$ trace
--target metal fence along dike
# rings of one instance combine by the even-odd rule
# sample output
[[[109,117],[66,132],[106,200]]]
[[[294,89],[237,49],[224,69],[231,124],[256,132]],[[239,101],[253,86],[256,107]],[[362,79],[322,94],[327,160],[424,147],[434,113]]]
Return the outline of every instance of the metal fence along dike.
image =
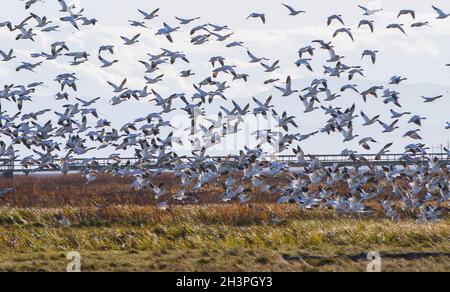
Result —
[[[369,165],[386,166],[416,165],[426,163],[438,159],[442,165],[450,165],[450,158],[447,153],[431,153],[418,155],[405,159],[404,154],[386,154],[382,155],[372,154],[358,154],[353,159],[347,155],[334,154],[310,155],[305,155],[304,160],[300,161],[296,155],[282,155],[266,157],[262,162],[271,163],[280,163],[285,164],[291,167],[301,167],[308,166],[310,162],[316,159],[320,161],[322,165],[327,166],[338,164],[341,166],[354,167]],[[9,177],[15,174],[30,174],[46,172],[60,172],[64,168],[66,172],[75,172],[87,167],[100,170],[103,168],[113,165],[117,168],[122,168],[135,165],[141,161],[137,158],[123,158],[119,159],[103,158],[79,158],[68,161],[56,161],[47,165],[23,165],[19,159],[14,161],[2,159],[0,161],[0,175],[3,177]],[[240,160],[240,156],[212,156],[204,158],[206,162],[217,162],[236,163]],[[155,169],[162,166],[157,164],[157,159],[150,159],[145,161],[145,168],[150,169]],[[195,157],[179,157],[181,163],[187,163],[195,161]]]

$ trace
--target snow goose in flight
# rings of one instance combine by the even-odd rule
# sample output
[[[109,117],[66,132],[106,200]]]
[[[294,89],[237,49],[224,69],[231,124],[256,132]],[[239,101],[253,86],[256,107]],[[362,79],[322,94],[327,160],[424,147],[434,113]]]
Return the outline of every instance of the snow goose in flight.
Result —
[[[279,60],[276,61],[270,66],[266,64],[262,63],[260,64],[265,68],[265,72],[267,73],[270,73],[276,71],[276,70],[282,68],[279,65]]]
[[[398,85],[402,82],[408,80],[408,78],[404,78],[400,76],[395,76],[391,77],[389,84],[394,85]]]
[[[208,26],[212,27],[214,32],[219,32],[225,30],[231,30],[229,26],[227,25],[217,25],[210,23],[208,23]]]
[[[173,40],[171,36],[171,33],[178,31],[180,28],[181,27],[176,27],[174,28],[170,27],[167,23],[163,23],[164,27],[158,30],[159,31],[155,34],[158,35],[164,35],[169,41],[169,42],[173,43]]]
[[[86,181],[86,185],[93,183],[97,178],[94,174],[94,173],[86,171],[85,172],[83,175],[85,177]]]
[[[7,54],[1,50],[0,51],[0,55],[3,59],[0,61],[7,62],[17,57],[12,54],[14,53],[13,49],[11,49],[8,54]]]
[[[160,184],[159,186],[156,186],[152,184],[150,184],[150,186],[155,194],[155,199],[158,200],[163,196],[167,194],[168,193],[164,188],[164,184]]]
[[[24,1],[28,1],[25,4],[25,8],[26,10],[30,9],[33,4],[40,2],[44,2],[44,0],[21,0]]]
[[[319,133],[319,131],[317,131],[307,134],[297,134],[296,136],[298,141],[301,142],[307,140],[312,137]]]
[[[333,77],[338,77],[342,76],[340,74],[344,72],[345,71],[343,71],[338,68],[334,68],[326,66],[324,66],[325,72],[324,70],[324,74],[328,74]]]
[[[30,15],[35,19],[37,23],[36,27],[38,28],[42,28],[52,23],[52,21],[48,20],[47,17],[41,17],[35,14],[31,13]]]
[[[425,117],[421,117],[417,115],[414,116],[410,119],[408,123],[413,124],[415,124],[419,126],[422,126],[422,122],[423,120],[427,120],[427,118]]]
[[[26,70],[35,73],[34,69],[39,66],[42,65],[43,62],[40,62],[33,64],[25,62],[23,62],[21,63],[23,64],[16,68],[17,73],[18,72],[22,70]]]
[[[124,46],[125,45],[129,46],[139,42],[139,40],[138,40],[140,36],[140,34],[139,34],[135,35],[135,36],[131,38],[126,38],[128,37],[121,36],[121,38],[124,42]]]
[[[83,63],[87,61],[89,57],[89,54],[86,52],[73,52],[65,54],[65,56],[72,57],[74,58],[72,63],[70,64],[73,65],[78,65]]]
[[[385,145],[377,154],[375,159],[378,160],[380,160],[382,155],[384,155],[390,152],[389,147],[390,149],[393,145],[393,143],[389,143]]]
[[[102,64],[101,68],[105,68],[110,67],[116,63],[120,61],[116,59],[117,60],[109,61],[105,59],[101,56],[99,54],[98,58],[99,60]]]
[[[98,20],[94,18],[90,19],[85,17],[81,17],[80,19],[82,23],[83,26],[87,26],[91,25],[95,26],[98,21]]]
[[[378,122],[384,129],[383,133],[390,133],[400,128],[397,125],[399,121],[400,120],[395,120],[394,122],[389,125],[388,125],[381,121],[378,121]]]
[[[249,112],[250,104],[248,104],[243,108],[234,101],[231,103],[233,103],[235,110],[236,113],[237,111],[238,118],[241,119],[246,116]]]
[[[342,96],[336,93],[333,93],[328,89],[325,90],[326,97],[325,101],[332,101],[340,97]]]
[[[227,48],[240,47],[245,47],[245,46],[244,42],[238,41],[234,41],[236,42],[232,42],[226,45]]]
[[[311,46],[305,46],[307,47],[300,48],[298,51],[299,57],[302,58],[304,53],[305,55],[307,52],[310,56],[314,56],[314,54],[315,48]]]
[[[370,56],[373,64],[377,63],[376,62],[376,54],[380,52],[376,50],[375,51],[369,50],[365,50],[362,55],[362,56],[361,60],[362,59],[366,56]]]
[[[348,78],[350,81],[353,80],[354,76],[357,74],[361,76],[361,77],[365,77],[364,73],[364,69],[362,68],[353,68],[355,69],[351,69],[348,73],[349,74]]]
[[[369,27],[372,33],[374,32],[374,21],[370,20],[361,20],[358,26],[358,28],[360,28],[364,25],[370,26]]]
[[[247,20],[251,18],[260,18],[264,25],[266,22],[266,18],[265,14],[259,13],[251,13],[247,18]]]
[[[31,119],[37,121],[39,116],[43,115],[52,110],[48,109],[45,109],[34,113],[32,112],[33,113],[24,114],[22,117],[22,121],[28,120]]]
[[[180,77],[185,78],[187,78],[195,75],[196,74],[191,71],[193,70],[184,70],[186,71],[181,71],[180,73]]]
[[[334,38],[340,34],[342,33],[346,33],[352,40],[353,42],[354,40],[354,38],[351,32],[351,29],[349,28],[341,28],[337,30],[336,30],[334,34],[333,33],[333,38]]]
[[[45,28],[44,28],[40,31],[45,32],[57,32],[60,27],[61,26],[50,26]]]
[[[394,104],[398,107],[401,108],[402,106],[399,101],[400,100],[399,93],[394,91],[390,91],[389,89],[386,89],[383,95],[385,98],[383,102],[385,104],[393,103]]]
[[[186,19],[178,17],[176,17],[174,18],[180,22],[180,25],[185,25],[190,24],[190,23],[200,19],[202,17],[198,17],[190,19]]]
[[[187,63],[191,63],[190,62],[187,58],[186,54],[183,53],[178,51],[174,52],[167,49],[162,49],[164,52],[164,56],[168,58],[170,58],[170,63],[173,64],[175,63],[177,59],[180,59]]]
[[[42,86],[46,87],[44,82],[34,82],[36,83],[32,83],[27,86],[29,88],[33,88],[37,87]]]
[[[72,13],[72,9],[75,9],[75,5],[72,5],[68,6],[66,2],[64,1],[66,0],[58,0],[59,4],[60,4],[61,8],[59,11],[59,12],[68,13]]]
[[[406,33],[404,29],[403,28],[404,24],[391,24],[387,26],[387,29],[397,29],[401,31],[402,33],[406,35]]]
[[[311,60],[312,62],[312,59],[311,58],[303,59],[302,58],[300,59],[295,63],[297,67],[301,67],[303,65],[307,67],[312,73],[313,71],[313,69],[310,63]]]
[[[288,9],[290,13],[289,15],[292,16],[296,16],[300,14],[301,13],[306,13],[305,11],[299,10],[294,9],[292,6],[285,4],[281,4]]]
[[[321,49],[327,50],[331,50],[335,47],[332,46],[332,42],[328,42],[328,43],[322,40],[313,40],[312,43],[316,43],[320,45]]]
[[[424,103],[431,103],[443,97],[443,95],[438,95],[440,96],[432,97],[428,97],[422,96],[423,100],[424,98]]]
[[[401,10],[398,15],[397,18],[399,18],[403,15],[412,15],[410,16],[414,19],[416,18],[416,14],[414,10]]]
[[[63,55],[59,53],[61,52],[59,51],[52,51],[51,55],[44,52],[40,53],[35,53],[31,54],[31,57],[34,58],[38,58],[43,57],[47,59],[48,60],[54,60],[58,57]]]
[[[125,86],[127,81],[126,77],[119,86],[116,85],[111,82],[108,81],[107,83],[112,87],[113,87],[115,93],[120,93],[126,90],[127,88]]]
[[[425,26],[430,26],[429,23],[430,22],[417,22],[415,23],[414,23],[410,26],[413,28],[417,28]]]
[[[57,42],[53,42],[55,43],[51,44],[51,50],[54,51],[60,51],[64,50],[69,51],[69,48],[66,43],[67,42],[61,41]]]
[[[417,133],[422,130],[418,129],[417,130],[413,130],[409,131],[403,135],[404,138],[408,137],[415,140],[422,140],[422,137]]]
[[[191,36],[198,32],[202,30],[207,32],[210,33],[210,30],[208,30],[208,24],[204,24],[197,26],[191,29],[190,34]]]
[[[159,69],[157,64],[152,62],[152,64],[149,63],[144,61],[139,61],[139,63],[143,64],[146,70],[145,73],[149,73],[150,74],[155,72]]]
[[[272,96],[271,96],[264,102],[266,103],[263,103],[255,98],[254,96],[253,99],[256,102],[257,106],[255,109],[254,107],[253,114],[256,116],[260,114],[261,114],[265,117],[267,117],[267,114],[274,106],[270,104],[272,100]]]
[[[263,61],[269,61],[269,59],[262,57],[264,58],[259,58],[254,55],[248,50],[247,53],[248,55],[251,59],[250,63],[261,63]]]
[[[98,53],[99,54],[100,54],[104,51],[109,51],[110,54],[114,54],[114,46],[112,45],[102,45],[104,46],[100,46]]]
[[[283,113],[281,117],[278,114],[275,110],[272,110],[273,115],[277,122],[277,127],[282,128],[286,131],[289,131],[289,125],[291,125],[295,127],[296,128],[298,128],[298,126],[295,122],[295,117],[293,116],[288,117],[286,112]]]
[[[225,66],[225,61],[226,59],[224,57],[220,56],[214,56],[216,57],[211,57],[209,61],[213,67],[214,69],[217,62],[218,63],[223,67]]]
[[[330,55],[330,59],[326,61],[329,63],[333,63],[338,62],[345,58],[344,56],[337,55],[334,49],[332,49],[328,50],[328,51]],[[339,69],[338,67],[337,69]]]
[[[241,80],[241,79],[245,81],[246,82],[248,82],[248,78],[251,76],[248,74],[239,74],[233,71],[231,73],[233,76],[233,81],[237,80]]]
[[[142,10],[138,9],[139,12],[143,15],[145,20],[151,20],[157,17],[158,17],[160,16],[156,14],[158,13],[160,9],[159,8],[154,10],[150,13],[148,13]]]
[[[146,81],[146,84],[150,84],[152,85],[160,82],[163,81],[164,74],[162,74],[156,77],[157,78],[153,78],[146,76],[144,77]]]
[[[139,21],[129,20],[130,25],[134,27],[137,27],[148,28],[145,24],[145,22],[143,21]]]
[[[292,83],[291,76],[288,76],[286,80],[286,82],[285,87],[281,87],[277,86],[274,87],[283,93],[283,97],[287,97],[293,94],[294,93],[298,92],[298,90],[292,90]]]
[[[437,19],[445,19],[449,17],[450,17],[450,14],[449,13],[445,13],[444,11],[439,8],[435,6],[432,6],[432,7],[437,13],[438,14]]]
[[[264,82],[265,85],[271,84],[277,82],[281,80],[278,78],[274,79],[269,79],[265,81]]]
[[[99,100],[102,98],[98,97],[89,101],[86,101],[82,99],[78,98],[75,99],[81,103],[83,107],[88,107],[94,104]]]
[[[194,194],[189,193],[185,190],[182,190],[173,196],[173,199],[177,201],[180,201],[184,203],[196,203],[200,201],[200,199],[193,195]],[[182,180],[186,181],[187,180],[183,175]],[[190,186],[186,183],[187,185],[185,186]]]
[[[216,37],[216,41],[221,42],[225,41],[226,40],[235,34],[234,33],[234,32],[224,35],[223,35],[216,33],[212,32],[214,33],[211,33],[212,35]]]
[[[197,35],[199,36],[192,37],[191,42],[192,44],[197,46],[205,44],[207,42],[211,40],[209,39],[211,35]]]
[[[36,35],[33,31],[33,29],[31,28],[27,30],[28,29],[22,28],[19,30],[21,31],[20,34],[17,35],[16,40],[26,40],[28,39],[34,42],[35,41],[34,38]]]
[[[374,117],[371,119],[362,111],[361,110],[361,115],[365,122],[363,125],[364,126],[368,126],[373,124],[377,122],[380,117],[380,115],[378,115]]]
[[[346,84],[348,85],[343,85],[345,86],[341,87],[341,92],[344,92],[348,90],[356,91],[354,92],[359,93],[359,90],[357,88],[357,84]]]
[[[343,20],[342,15],[331,15],[333,16],[329,16],[327,20],[327,25],[330,26],[332,24],[333,20],[336,20],[343,24],[344,26],[345,24]]]
[[[309,113],[314,111],[320,108],[317,107],[314,107],[316,101],[320,102],[316,97],[312,97],[310,101],[307,100],[307,98],[300,95],[299,97],[301,101],[302,101],[305,108],[304,113]]]
[[[79,30],[79,27],[76,21],[78,20],[74,17],[75,16],[70,15],[68,16],[67,16],[60,18],[61,21],[70,23],[75,29]]]
[[[354,135],[353,133],[354,127],[353,129],[353,125],[350,121],[350,125],[349,123],[347,130],[340,128],[340,129],[338,128],[344,137],[344,141],[342,142],[349,142],[353,140],[358,137],[360,136],[358,135]]]
[[[407,112],[399,113],[393,110],[390,110],[392,116],[390,117],[393,119],[397,119],[402,117],[406,115],[411,115],[411,112]]]
[[[298,162],[301,163],[307,163],[306,159],[305,158],[305,154],[303,150],[300,146],[297,146],[297,148],[292,150],[293,152],[296,156]]]
[[[357,6],[366,12],[363,14],[366,16],[370,16],[382,11],[384,10],[382,9],[370,9],[366,7],[359,5]]]
[[[371,149],[371,147],[369,143],[378,143],[375,139],[371,137],[366,137],[368,138],[364,138],[359,141],[359,145],[365,149],[365,150],[370,151]]]

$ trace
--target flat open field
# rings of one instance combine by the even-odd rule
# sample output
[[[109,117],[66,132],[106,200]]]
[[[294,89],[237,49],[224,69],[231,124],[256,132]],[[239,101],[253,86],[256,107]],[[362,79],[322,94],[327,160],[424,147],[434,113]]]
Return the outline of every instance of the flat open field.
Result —
[[[77,176],[33,178],[18,177],[13,180],[1,180],[0,186],[16,188],[15,194],[0,201],[0,271],[65,271],[67,265],[66,254],[70,251],[78,251],[82,255],[82,271],[365,271],[369,262],[365,256],[374,250],[383,254],[382,271],[450,271],[450,219],[446,218],[439,222],[420,224],[410,218],[397,223],[376,216],[369,218],[341,218],[332,210],[301,211],[296,205],[277,205],[269,202],[271,198],[260,198],[250,204],[213,204],[221,193],[212,193],[206,203],[185,206],[175,205],[168,211],[155,208],[151,193],[137,193],[129,190],[128,181],[104,176],[92,185],[84,186],[83,179]],[[70,222],[70,226],[63,226],[58,220],[63,215]]]

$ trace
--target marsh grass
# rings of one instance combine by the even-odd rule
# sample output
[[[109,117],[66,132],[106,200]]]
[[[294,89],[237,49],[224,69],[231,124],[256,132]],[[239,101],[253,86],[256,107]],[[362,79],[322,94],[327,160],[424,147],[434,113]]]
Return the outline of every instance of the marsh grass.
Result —
[[[204,224],[194,216],[188,216],[188,221],[158,221],[164,217],[158,217],[153,221],[140,226],[110,223],[110,227],[89,227],[85,226],[57,227],[50,224],[45,227],[35,227],[32,223],[34,219],[47,218],[46,212],[41,211],[33,218],[29,217],[31,225],[17,225],[0,227],[0,270],[31,270],[40,269],[52,271],[65,269],[66,260],[63,256],[66,252],[74,250],[80,251],[84,258],[84,269],[90,271],[116,270],[187,271],[243,271],[342,270],[357,271],[364,267],[364,262],[330,258],[326,259],[290,262],[283,259],[282,255],[318,255],[322,256],[349,255],[374,251],[396,253],[413,252],[449,252],[450,225],[448,220],[436,223],[418,224],[413,221],[396,223],[386,220],[323,219],[319,220],[288,218],[282,225],[269,222],[248,225],[216,223]],[[386,260],[391,270],[401,271],[410,270],[444,270],[449,268],[449,257],[442,256],[428,259],[400,260]]]
[[[360,219],[340,218],[331,211],[301,211],[293,206],[263,205],[240,205],[182,206],[174,207],[171,212],[159,210],[152,207],[114,206],[100,211],[94,208],[34,209],[0,209],[0,270],[35,268],[39,266],[45,270],[57,270],[54,262],[64,262],[57,254],[77,250],[88,257],[86,270],[177,270],[181,266],[191,271],[209,268],[218,270],[291,270],[295,267],[301,270],[349,269],[354,270],[362,264],[338,259],[334,259],[294,263],[288,263],[280,258],[284,253],[299,254],[328,255],[366,253],[374,250],[394,252],[417,251],[449,252],[450,248],[450,220],[446,219],[440,222],[420,224],[410,219],[397,223],[383,219]],[[427,261],[435,263],[434,270],[448,267],[449,257],[409,260],[389,260],[391,267],[395,268],[394,262],[405,262],[405,266],[397,266],[398,269],[420,269],[419,263]],[[69,227],[60,226],[54,214],[64,214],[73,224]],[[155,253],[140,262],[136,259],[136,254]],[[118,256],[116,260],[106,264],[110,259],[107,254]],[[31,259],[17,255],[22,253],[30,255]],[[90,255],[99,253],[100,261]],[[181,263],[178,268],[173,263]],[[190,253],[194,256],[184,256]],[[241,256],[246,251],[245,257]]]
[[[273,205],[275,198],[255,191],[251,204],[216,204],[221,191],[220,185],[212,185],[200,195],[202,201],[194,205],[172,204],[168,211],[155,208],[156,202],[150,192],[136,192],[129,189],[130,180],[101,175],[94,184],[86,186],[82,177],[70,175],[63,177],[17,177],[12,180],[0,180],[0,187],[10,187],[16,190],[14,194],[0,201],[0,271],[64,271],[67,264],[65,256],[68,251],[79,251],[83,257],[83,270],[88,271],[365,271],[367,262],[334,257],[340,255],[364,254],[374,251],[398,254],[409,252],[450,252],[450,218],[446,217],[438,222],[420,224],[406,214],[402,220],[396,223],[384,218],[380,209],[371,218],[338,216],[333,210],[301,210],[295,205]],[[383,262],[384,270],[399,271],[450,271],[449,256],[441,255],[429,258],[405,259],[388,259]],[[169,176],[160,178],[172,194],[179,190],[178,182]],[[294,256],[308,255],[325,257],[317,259],[289,261],[285,259],[285,255]],[[69,227],[62,226],[57,218],[63,216],[71,222]],[[281,182],[282,178],[277,178],[273,183]]]

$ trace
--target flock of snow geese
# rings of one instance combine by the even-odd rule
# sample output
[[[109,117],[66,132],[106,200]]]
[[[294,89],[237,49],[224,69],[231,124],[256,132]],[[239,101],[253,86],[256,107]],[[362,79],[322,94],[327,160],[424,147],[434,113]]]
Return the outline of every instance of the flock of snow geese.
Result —
[[[61,110],[54,112],[54,119],[42,123],[42,116],[53,112],[49,109],[33,112],[26,112],[27,105],[39,88],[47,85],[40,81],[30,84],[6,84],[0,92],[0,106],[9,103],[18,109],[16,113],[0,110],[0,166],[6,166],[19,159],[24,167],[32,167],[42,170],[59,168],[63,174],[69,173],[72,158],[85,157],[93,150],[108,149],[113,151],[128,150],[134,151],[137,163],[123,165],[119,154],[111,154],[108,165],[99,167],[94,159],[84,159],[81,172],[89,184],[94,182],[98,173],[110,173],[119,176],[136,178],[131,188],[138,190],[149,189],[160,203],[158,207],[167,208],[172,201],[191,203],[199,200],[196,194],[213,184],[221,183],[224,189],[219,201],[247,203],[252,200],[252,193],[280,194],[278,203],[297,203],[302,209],[331,208],[344,215],[369,215],[374,212],[373,203],[379,203],[388,218],[398,221],[405,212],[422,221],[437,220],[447,212],[450,198],[449,187],[449,168],[437,159],[423,162],[421,156],[431,149],[421,143],[420,128],[426,118],[409,112],[401,112],[401,94],[394,88],[408,79],[401,76],[393,76],[389,82],[390,88],[375,86],[363,91],[356,84],[350,83],[342,87],[340,92],[333,92],[327,83],[330,78],[354,80],[356,76],[364,79],[364,67],[345,64],[332,40],[344,34],[354,41],[352,30],[345,26],[345,16],[332,14],[326,21],[327,26],[340,25],[330,40],[315,40],[298,51],[297,67],[314,71],[311,63],[318,50],[329,53],[330,57],[324,67],[327,78],[312,80],[311,85],[303,90],[295,89],[291,77],[281,80],[271,74],[281,68],[280,61],[257,56],[241,41],[234,39],[234,31],[228,26],[201,22],[201,17],[189,19],[176,17],[177,26],[164,23],[154,37],[162,37],[171,43],[176,42],[176,35],[188,27],[192,46],[200,46],[210,42],[223,43],[225,49],[242,50],[245,58],[268,77],[263,86],[277,89],[282,97],[270,97],[266,100],[253,99],[254,105],[241,105],[227,97],[227,90],[231,87],[225,77],[230,77],[233,82],[247,82],[252,76],[242,73],[223,56],[211,56],[211,74],[202,81],[193,85],[195,93],[191,96],[186,93],[178,93],[164,97],[151,87],[165,79],[163,74],[153,77],[156,71],[179,62],[186,65],[191,62],[184,52],[163,49],[157,55],[148,53],[148,59],[137,64],[144,67],[146,86],[142,89],[130,89],[126,77],[119,85],[109,81],[112,93],[109,104],[117,106],[131,100],[146,101],[160,109],[116,128],[106,119],[100,116],[95,104],[102,98],[86,99],[76,98],[79,79],[75,73],[63,72],[54,78],[60,89],[55,98],[69,103]],[[386,134],[399,130],[398,122],[406,117],[414,128],[399,136],[416,141],[406,147],[402,158],[405,162],[404,166],[378,166],[369,162],[356,151],[346,149],[341,153],[364,167],[345,167],[338,164],[326,168],[317,158],[305,156],[300,143],[313,136],[341,133],[346,143],[358,139],[354,126],[355,119],[362,119],[365,128],[371,126]],[[56,20],[30,12],[44,0],[23,0],[28,16],[21,23],[0,22],[0,27],[14,35],[17,42],[33,42],[42,35],[57,32],[63,24],[82,31],[96,25],[98,20],[85,16],[83,9],[60,0],[60,18]],[[248,115],[266,118],[273,117],[277,122],[277,130],[265,129],[254,133],[260,144],[253,149],[247,147],[228,159],[214,159],[208,156],[208,149],[221,142],[224,137],[236,134]],[[40,66],[45,62],[68,57],[71,66],[81,66],[91,60],[92,53],[71,51],[69,42],[59,41],[50,45],[49,52],[32,53],[29,59],[18,62],[16,71],[38,72]],[[391,121],[381,121],[379,116],[369,117],[362,110],[359,115],[355,104],[345,110],[339,107],[318,105],[340,99],[348,91],[356,92],[366,101],[369,97],[380,98],[383,105],[394,107]],[[182,157],[173,150],[173,145],[183,142],[171,133],[166,137],[162,133],[173,128],[166,115],[175,111],[183,112],[193,123],[186,131],[202,135],[202,139],[191,141],[195,148],[191,157]],[[321,110],[329,119],[323,128],[306,135],[291,133],[298,126],[295,115],[309,113]],[[128,25],[143,30],[140,34],[121,37],[124,47],[132,48],[148,30],[148,25],[159,17],[160,9],[146,11],[138,9],[139,20],[130,20]],[[264,161],[263,145],[272,145],[281,153],[293,152],[303,167],[291,168],[285,163]],[[296,96],[305,109],[303,113],[278,113],[272,104],[273,98],[286,98]],[[182,191],[173,195],[162,185],[156,186],[153,182],[162,172],[170,172],[179,178]],[[216,120],[209,120],[210,125],[198,125],[195,120],[205,115],[208,105],[214,103],[218,98],[232,103],[231,108],[222,106]],[[117,63],[114,45],[102,45],[95,54],[100,66],[106,70]],[[358,29],[375,30],[375,22],[370,18],[382,10],[359,7],[364,11]],[[400,10],[398,19],[410,17],[415,21],[410,27],[418,29],[431,25],[429,21],[416,22],[416,12],[412,10]],[[0,50],[0,62],[17,62],[14,49]],[[360,147],[370,151],[377,142],[373,137],[360,137]],[[254,12],[249,14],[247,21],[266,23],[269,15]],[[267,177],[289,177],[288,185],[268,185]],[[299,17],[307,12],[282,3],[290,17]],[[376,65],[378,50],[365,50],[361,55]],[[450,18],[450,14],[433,5],[437,22]],[[385,28],[406,34],[405,24],[395,23]],[[444,99],[444,95],[422,97],[425,105]],[[334,192],[337,185],[348,187],[348,196],[337,196]],[[192,69],[181,71],[178,78],[189,79],[197,75]],[[20,145],[34,152],[32,156],[22,157],[17,149]],[[0,189],[0,199],[14,195],[14,189]],[[393,142],[379,149],[378,157],[389,152]],[[313,192],[311,185],[321,186]],[[450,122],[443,126],[448,130]]]

